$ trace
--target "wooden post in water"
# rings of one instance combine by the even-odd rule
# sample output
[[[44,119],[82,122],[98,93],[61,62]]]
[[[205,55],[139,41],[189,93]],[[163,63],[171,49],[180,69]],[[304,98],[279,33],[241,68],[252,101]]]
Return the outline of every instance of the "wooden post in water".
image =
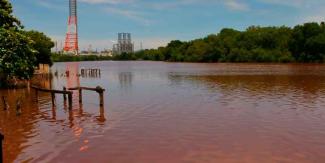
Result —
[[[67,99],[66,94],[63,94],[64,103],[65,102],[66,102]],[[66,87],[63,87],[63,91],[67,91]]]
[[[0,162],[3,163],[3,146],[4,134],[3,136],[0,132]]]
[[[55,107],[55,93],[53,92],[51,92],[52,104],[53,107]]]
[[[96,119],[100,122],[105,122],[106,121],[105,116],[105,111],[103,106],[100,106],[100,114],[98,118]]]
[[[105,89],[101,88],[103,87],[97,86],[96,88],[82,87],[69,88],[68,90],[78,90],[79,92],[79,102],[82,103],[82,90],[96,91],[99,95],[100,101],[100,106],[104,106],[104,93]]]
[[[104,106],[104,89],[99,86],[96,87],[96,92],[99,93],[100,102],[100,106]]]
[[[16,115],[18,116],[22,114],[21,105],[21,99],[20,98],[16,100]]]
[[[72,110],[72,93],[69,93],[68,95],[69,109],[70,110]]]
[[[4,107],[4,110],[8,110],[9,106],[6,100],[5,96],[2,96],[3,103]]]
[[[83,89],[79,88],[79,103],[82,104],[82,90]]]
[[[39,91],[51,93],[52,103],[54,107],[55,105],[55,94],[68,94],[69,109],[72,109],[72,96],[73,92],[68,91],[56,90],[52,90],[48,89],[40,88],[36,86],[31,86],[31,88],[36,89],[34,90]]]
[[[100,106],[104,106],[104,101],[103,92],[101,92],[100,94],[99,92],[100,100]]]

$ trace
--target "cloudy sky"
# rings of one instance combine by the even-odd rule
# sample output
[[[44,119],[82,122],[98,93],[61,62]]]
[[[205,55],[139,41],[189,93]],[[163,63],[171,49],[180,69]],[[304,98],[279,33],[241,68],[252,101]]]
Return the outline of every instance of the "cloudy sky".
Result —
[[[131,32],[134,41],[136,49],[140,49],[140,42],[143,42],[143,48],[154,48],[164,45],[172,39],[189,40],[205,36],[212,33],[217,33],[221,28],[228,27],[243,30],[251,25],[259,25],[263,26],[274,25],[281,25],[292,26],[309,21],[320,21],[325,20],[325,0],[78,0],[78,6],[80,46],[82,51],[88,48],[91,43],[93,49],[101,50],[105,48],[110,49],[117,38],[117,32]],[[9,0],[13,3],[15,15],[20,18],[27,29],[34,29],[42,31],[58,42],[60,47],[60,42],[64,42],[64,36],[67,29],[68,5],[68,0]]]

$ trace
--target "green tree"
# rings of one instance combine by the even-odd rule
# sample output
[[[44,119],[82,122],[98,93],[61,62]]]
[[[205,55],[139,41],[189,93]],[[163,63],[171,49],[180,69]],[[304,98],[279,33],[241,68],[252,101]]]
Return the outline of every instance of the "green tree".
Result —
[[[38,52],[36,56],[37,62],[36,60],[37,65],[41,63],[42,64],[48,64],[52,65],[53,64],[51,58],[51,48],[55,47],[54,46],[54,44],[49,37],[48,37],[43,33],[36,31],[32,31],[34,30],[30,31],[25,32],[25,33],[29,38],[33,40],[33,48]]]
[[[28,79],[32,77],[34,71],[35,59],[36,61],[35,55],[36,51],[32,47],[32,41],[26,35],[22,33],[22,27],[20,24],[19,20],[12,15],[12,7],[8,0],[0,0],[0,86],[4,86],[10,80],[24,79]]]
[[[283,26],[277,27],[267,27],[253,26],[249,27],[244,31],[239,31],[228,28],[223,29],[217,34],[212,34],[202,39],[198,39],[184,42],[177,40],[172,41],[165,47],[161,47],[155,50],[153,49],[140,52],[134,57],[149,60],[157,60],[162,59],[168,61],[204,62],[325,62],[325,22],[319,23],[306,23],[302,25],[298,25],[293,28]]]
[[[306,23],[303,25],[298,25],[294,27],[293,32],[293,39],[290,46],[290,49],[297,60],[301,62],[319,62],[323,61],[321,54],[321,53],[324,54],[323,48],[318,45],[321,45],[322,39],[325,32],[325,28],[323,24],[313,23]]]
[[[30,79],[34,71],[34,67],[36,59],[35,56],[36,51],[32,47],[32,43],[30,39],[25,35],[12,29],[7,30],[0,27],[0,72],[2,73],[2,77],[6,79],[6,80],[11,79]]]
[[[12,6],[8,0],[0,0],[0,27],[3,28],[7,29],[11,28],[15,28],[17,29],[22,28],[20,21],[15,17],[12,15],[13,11]]]

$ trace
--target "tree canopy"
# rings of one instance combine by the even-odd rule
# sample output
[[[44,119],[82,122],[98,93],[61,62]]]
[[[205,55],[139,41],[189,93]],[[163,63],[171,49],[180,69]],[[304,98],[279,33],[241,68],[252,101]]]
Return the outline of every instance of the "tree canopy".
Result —
[[[49,37],[47,37],[44,33],[32,30],[33,31],[29,31],[25,32],[25,36],[26,35],[33,41],[33,45],[32,47],[37,51],[36,58],[36,64],[47,64],[51,65],[53,64],[51,58],[51,48],[55,47],[54,46],[54,44]]]
[[[18,19],[13,15],[13,11],[12,6],[8,0],[0,0],[0,86],[3,86],[11,80],[22,79],[30,79],[34,72],[35,66],[39,63],[51,63],[50,56],[50,50],[54,45],[52,41],[42,33],[34,31],[28,31],[30,32],[23,31],[23,27]]]
[[[36,51],[31,47],[32,43],[30,39],[25,35],[20,32],[16,32],[16,31],[11,29],[7,30],[0,28],[0,73],[7,79],[12,78],[25,79],[29,79],[32,75],[34,71],[34,67],[36,59],[35,57]]]
[[[0,0],[0,27],[3,28],[7,29],[12,28],[17,28],[17,29],[22,27],[20,22],[16,17],[12,15],[13,11],[11,3],[7,0]]]
[[[325,62],[325,27],[324,23],[307,23],[302,25],[298,25],[293,28],[283,26],[279,27],[267,27],[253,26],[249,27],[244,31],[239,31],[228,28],[223,29],[217,34],[212,34],[204,38],[190,41],[182,41],[176,40],[172,41],[165,47],[137,52],[134,56],[138,59],[142,59],[175,61],[198,62]]]

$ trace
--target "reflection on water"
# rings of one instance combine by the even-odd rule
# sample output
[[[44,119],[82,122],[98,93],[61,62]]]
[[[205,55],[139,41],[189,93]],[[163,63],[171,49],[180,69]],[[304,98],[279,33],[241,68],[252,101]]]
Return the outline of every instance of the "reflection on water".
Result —
[[[67,82],[67,88],[68,88],[80,87],[79,70],[79,63],[77,62],[72,62],[74,63],[70,63],[66,64],[66,72],[70,73],[69,74],[69,77],[66,78]]]
[[[130,72],[120,72],[118,75],[119,80],[120,84],[120,87],[124,89],[127,89],[132,87],[133,74]]]
[[[7,96],[11,107],[8,112],[3,110],[0,102],[0,128],[6,137],[4,144],[5,162],[134,162],[138,163],[165,162],[292,162],[325,162],[325,139],[325,122],[325,65],[237,64],[200,64],[178,63],[148,62],[81,62],[79,63],[56,63],[52,69],[58,72],[54,77],[36,77],[33,82],[38,82],[42,86],[47,88],[60,89],[64,86],[69,87],[82,86],[93,87],[100,85],[107,90],[104,107],[98,107],[98,94],[94,92],[84,92],[83,104],[78,103],[78,90],[73,93],[73,108],[70,112],[61,95],[57,95],[55,108],[52,107],[50,94],[39,92],[37,101],[34,90],[30,89],[10,90],[0,90],[1,96]],[[80,68],[91,69],[95,64],[101,71],[101,78],[83,77],[79,75]],[[22,115],[17,116],[14,107],[15,101],[19,96],[23,99]],[[63,75],[69,70],[69,76]]]

